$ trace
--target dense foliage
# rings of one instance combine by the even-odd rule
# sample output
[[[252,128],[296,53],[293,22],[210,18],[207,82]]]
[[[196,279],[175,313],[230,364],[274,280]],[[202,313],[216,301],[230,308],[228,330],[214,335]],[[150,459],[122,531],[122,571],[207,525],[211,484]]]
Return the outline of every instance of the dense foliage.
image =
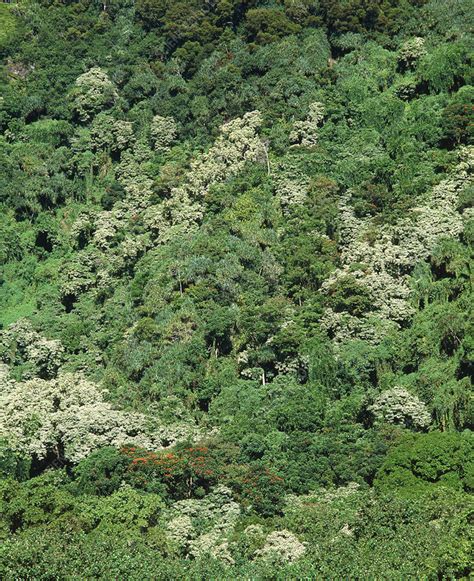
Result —
[[[474,470],[472,375],[473,114],[474,104],[472,5],[468,0],[101,0],[20,0],[0,7],[0,579],[468,579],[471,573]]]

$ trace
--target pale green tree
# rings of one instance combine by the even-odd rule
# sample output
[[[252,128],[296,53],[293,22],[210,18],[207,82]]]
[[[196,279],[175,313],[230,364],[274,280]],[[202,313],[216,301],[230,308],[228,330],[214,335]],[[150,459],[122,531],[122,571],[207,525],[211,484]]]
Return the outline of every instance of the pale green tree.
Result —
[[[417,396],[412,394],[405,389],[400,387],[395,387],[381,393],[374,402],[368,409],[374,415],[376,422],[385,422],[415,429],[425,429],[431,424],[431,417],[425,404]]]
[[[99,67],[93,67],[88,71],[81,75],[76,79],[75,86],[72,92],[73,103],[74,109],[82,121],[88,121],[96,114],[114,104],[118,97],[114,83],[111,81],[106,72]]]

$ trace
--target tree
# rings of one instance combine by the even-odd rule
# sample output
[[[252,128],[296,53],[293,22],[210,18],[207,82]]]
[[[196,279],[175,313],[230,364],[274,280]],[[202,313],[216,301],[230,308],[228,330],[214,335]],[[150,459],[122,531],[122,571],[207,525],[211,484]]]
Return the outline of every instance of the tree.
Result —
[[[101,112],[96,115],[92,122],[90,135],[91,145],[95,151],[99,151],[104,150],[110,153],[124,150],[133,143],[133,127],[131,122],[117,119],[105,112]]]
[[[474,484],[474,440],[471,432],[467,431],[460,433],[433,432],[426,434],[415,434],[405,435],[390,451],[376,476],[375,485],[378,489],[388,491],[398,489],[402,492],[415,492],[435,486],[444,486],[461,490],[472,491]]]
[[[300,31],[301,27],[296,23],[288,19],[284,11],[271,8],[255,8],[249,10],[246,15],[245,25],[248,31],[250,38],[262,44],[273,42],[282,37],[291,34],[295,34]]]
[[[103,394],[96,385],[82,377],[69,374],[61,374],[55,379],[48,380],[34,379],[19,383],[3,380],[0,398],[0,437],[6,437],[13,449],[34,456],[41,461],[47,458],[60,459],[76,462],[85,457],[98,447],[110,445],[119,446],[128,442],[135,442],[153,446],[153,439],[147,436],[147,421],[145,415],[116,410],[104,399]]]
[[[438,46],[421,60],[419,66],[419,74],[422,80],[428,83],[430,87],[436,92],[449,91],[459,87],[465,78],[469,85],[471,71],[467,64],[467,55],[470,49],[463,40],[459,40],[449,44],[442,44]]]
[[[414,429],[424,429],[428,427],[431,422],[431,417],[424,403],[419,398],[400,387],[395,387],[391,389],[381,393],[371,405],[367,409],[372,412],[377,422],[386,422]]]
[[[76,80],[74,89],[71,94],[74,109],[81,121],[88,121],[94,117],[94,115],[113,105],[118,97],[115,86],[108,76],[106,72],[99,67],[93,67],[88,71],[79,76]]]
[[[308,147],[313,146],[317,143],[318,132],[318,128],[324,118],[325,109],[323,104],[319,102],[315,102],[310,105],[308,116],[305,121],[299,121],[295,122],[293,131],[290,135],[290,139],[293,143]]]
[[[414,38],[407,40],[401,47],[399,51],[399,60],[401,65],[406,68],[413,68],[415,64],[421,57],[425,56],[427,52],[425,46],[425,42],[423,38],[419,37],[414,37]]]
[[[158,151],[166,151],[176,138],[177,129],[173,117],[163,117],[159,115],[153,116],[150,132],[154,148]]]
[[[459,92],[455,93],[443,112],[442,126],[444,130],[444,136],[452,145],[457,146],[464,144],[468,145],[472,143],[474,138],[474,87],[470,86],[460,87]]]
[[[261,549],[256,552],[256,557],[275,564],[279,564],[297,561],[303,556],[306,550],[305,545],[299,541],[294,534],[287,530],[275,531],[269,534],[266,539],[265,544]]]
[[[126,472],[131,463],[131,459],[116,448],[111,446],[106,446],[98,450],[94,451],[86,457],[80,461],[73,471],[74,479],[74,487],[80,494],[89,494],[101,496],[107,496],[119,489],[125,479]]]
[[[213,457],[212,452],[207,446],[180,447],[166,452],[155,453],[143,449],[134,447],[124,447],[121,452],[130,460],[129,473],[127,479],[132,485],[150,490],[158,489],[166,490],[169,497],[175,500],[180,500],[197,496],[201,497],[210,490],[211,486],[216,484],[220,474],[220,467]]]
[[[63,361],[64,355],[64,349],[60,341],[53,339],[48,339],[33,329],[31,323],[25,319],[20,319],[0,333],[0,356],[5,363],[15,366],[19,366],[25,379],[37,376],[44,379],[55,377]],[[9,373],[6,368],[5,373]]]
[[[324,18],[331,32],[339,33],[350,32],[370,32],[375,30],[393,33],[400,29],[404,20],[406,20],[413,11],[412,6],[420,0],[349,0],[342,2],[335,0],[321,0],[321,6]]]

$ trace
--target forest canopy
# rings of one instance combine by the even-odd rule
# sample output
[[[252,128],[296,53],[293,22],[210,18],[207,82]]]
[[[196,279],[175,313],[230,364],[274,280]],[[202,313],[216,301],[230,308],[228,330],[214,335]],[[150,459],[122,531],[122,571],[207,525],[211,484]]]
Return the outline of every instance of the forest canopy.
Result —
[[[22,0],[0,3],[0,579],[469,579],[472,572],[472,494],[474,489],[472,284],[474,127],[473,10],[469,0]]]

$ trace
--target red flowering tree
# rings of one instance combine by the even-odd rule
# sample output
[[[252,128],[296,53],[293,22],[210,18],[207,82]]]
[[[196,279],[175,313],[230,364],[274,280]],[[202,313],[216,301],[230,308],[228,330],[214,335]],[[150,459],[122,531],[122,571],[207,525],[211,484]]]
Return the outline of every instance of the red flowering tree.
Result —
[[[217,463],[206,446],[195,446],[163,452],[149,452],[142,449],[130,447],[122,448],[122,453],[128,456],[131,460],[129,470],[133,476],[134,483],[147,489],[150,481],[160,481],[165,487],[170,497],[176,500],[205,494],[213,484],[217,483],[218,473]]]

